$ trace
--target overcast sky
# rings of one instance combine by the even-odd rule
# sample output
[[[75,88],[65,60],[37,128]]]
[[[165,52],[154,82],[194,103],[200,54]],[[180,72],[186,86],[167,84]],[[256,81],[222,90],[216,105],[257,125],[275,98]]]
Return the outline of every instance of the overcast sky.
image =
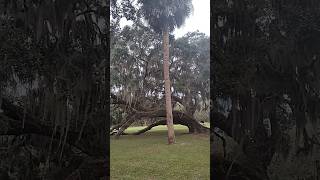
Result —
[[[175,38],[180,37],[187,33],[188,32],[199,30],[199,31],[204,33],[209,36],[210,34],[210,0],[194,0],[192,1],[194,8],[193,14],[190,15],[186,20],[184,25],[178,29],[177,29],[172,33],[177,37]],[[133,24],[127,21],[126,21],[124,17],[120,22],[121,27],[131,24]]]
[[[187,19],[186,20],[184,25],[178,29],[177,28],[174,32],[174,34],[176,37],[180,37],[182,36],[188,32],[199,30],[199,31],[204,33],[208,35],[209,37],[210,33],[210,0],[193,0],[192,2],[194,7],[194,11],[192,15]]]

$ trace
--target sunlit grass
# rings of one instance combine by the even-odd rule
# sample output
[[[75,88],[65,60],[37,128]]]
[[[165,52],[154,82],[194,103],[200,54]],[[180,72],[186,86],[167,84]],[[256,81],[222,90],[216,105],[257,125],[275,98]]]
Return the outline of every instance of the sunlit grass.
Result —
[[[167,126],[158,126],[151,129],[150,131],[140,135],[128,135],[122,136],[117,140],[111,137],[111,180],[157,180],[168,179],[179,180],[177,179],[205,180],[210,179],[209,171],[210,167],[210,149],[209,135],[197,135],[187,134],[188,130],[187,127],[180,125],[175,125],[176,144],[170,145],[167,144]],[[131,127],[125,132],[130,133],[135,132],[145,127]]]

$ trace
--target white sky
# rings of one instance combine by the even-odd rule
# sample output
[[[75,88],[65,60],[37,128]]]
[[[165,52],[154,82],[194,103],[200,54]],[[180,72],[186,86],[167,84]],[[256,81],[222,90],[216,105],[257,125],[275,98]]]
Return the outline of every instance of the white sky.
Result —
[[[181,27],[180,28],[175,30],[174,33],[174,34],[176,37],[180,37],[187,33],[188,32],[190,32],[198,30],[201,32],[202,32],[209,36],[210,34],[210,0],[194,0],[192,1],[194,9],[193,14],[190,15],[188,19],[186,19],[185,24]]]
[[[193,0],[192,2],[194,9],[193,14],[190,15],[186,20],[183,26],[173,32],[176,38],[181,37],[188,32],[199,30],[199,31],[204,33],[209,36],[210,34],[210,0]],[[120,26],[123,27],[123,26],[132,24],[132,22],[128,22],[125,18],[122,18],[120,22]]]

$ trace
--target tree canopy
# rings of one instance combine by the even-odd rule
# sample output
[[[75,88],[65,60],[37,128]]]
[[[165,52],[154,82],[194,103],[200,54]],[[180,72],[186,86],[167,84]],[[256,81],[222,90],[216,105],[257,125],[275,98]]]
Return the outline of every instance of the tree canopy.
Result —
[[[29,176],[35,179],[47,176],[56,179],[62,179],[73,176],[77,176],[75,171],[83,172],[82,178],[102,177],[107,176],[105,169],[107,165],[107,137],[106,133],[107,125],[107,97],[106,66],[109,52],[107,35],[109,30],[108,5],[105,1],[67,1],[59,0],[53,1],[49,0],[43,1],[17,1],[4,1],[1,5],[0,9],[1,16],[0,35],[1,81],[2,108],[1,121],[6,127],[0,129],[1,138],[10,139],[15,136],[22,137],[16,147],[22,153],[28,153],[24,146],[35,148],[34,152],[38,152],[39,156],[34,154],[23,161],[27,164],[17,164],[13,153],[3,161],[15,163],[10,167],[0,167],[9,171],[12,167],[26,171],[19,173],[19,178]],[[91,173],[85,173],[87,167],[92,167],[98,165],[97,171]],[[37,161],[35,165],[30,167],[27,162]],[[84,154],[76,155],[74,148]],[[35,139],[42,137],[40,145]],[[66,165],[67,161],[72,162]]]
[[[319,20],[319,3],[312,1],[279,1],[275,0],[247,1],[230,1],[218,0],[212,4],[211,19],[213,26],[211,47],[213,51],[212,57],[213,63],[212,85],[213,89],[212,97],[216,107],[213,111],[212,115],[213,124],[223,130],[240,144],[247,139],[256,139],[252,145],[241,145],[255,147],[253,151],[248,151],[244,153],[252,159],[257,159],[256,154],[266,162],[270,162],[275,152],[288,154],[288,145],[291,140],[287,138],[289,129],[296,127],[296,137],[290,137],[296,139],[296,145],[294,151],[298,153],[302,151],[310,152],[313,146],[317,144],[315,131],[311,126],[315,126],[318,119],[319,85],[319,49],[315,48],[319,46]],[[266,128],[259,129],[265,125],[270,121],[270,134],[268,135]],[[221,108],[229,113],[224,117],[217,114],[222,113]],[[269,152],[265,149],[257,150],[268,145]],[[265,170],[271,163],[265,163]],[[230,104],[223,108],[223,104]]]
[[[164,30],[164,28],[168,28],[169,31],[173,31],[176,28],[178,28],[184,24],[185,20],[193,11],[192,1],[190,0],[159,0],[161,1],[155,0],[140,0],[137,2],[141,3],[141,9],[143,16],[148,22],[151,27],[157,32],[160,32]]]
[[[141,19],[137,18],[131,26],[126,26],[121,29],[118,22],[114,21],[114,27],[111,27],[112,31],[111,46],[111,97],[113,101],[111,113],[114,115],[114,125],[123,125],[135,114],[139,114],[139,111],[151,112],[165,108],[164,99],[164,87],[162,65],[162,38],[159,33]],[[192,118],[204,118],[207,122],[209,97],[209,37],[202,33],[198,32],[190,32],[183,37],[177,39],[172,35],[170,35],[170,76],[172,84],[172,94],[174,109],[187,114]],[[162,113],[161,116],[155,116],[150,117],[136,118],[136,122],[140,119],[144,120],[151,124],[154,122],[161,121]],[[124,131],[133,121],[123,128]],[[122,9],[120,4],[117,9]],[[119,124],[119,116],[122,119]]]

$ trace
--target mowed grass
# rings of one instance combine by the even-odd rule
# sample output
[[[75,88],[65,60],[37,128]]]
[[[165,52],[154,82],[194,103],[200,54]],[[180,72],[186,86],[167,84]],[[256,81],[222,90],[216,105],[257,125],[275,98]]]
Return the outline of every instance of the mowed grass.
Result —
[[[111,158],[110,163],[111,167],[110,172],[111,180],[165,180],[169,179],[176,180],[210,180],[210,146],[209,135],[200,134],[200,135],[187,134],[188,130],[185,126],[175,125],[175,129],[176,143],[172,145],[167,144],[167,126],[158,126],[143,134],[139,135],[125,135],[116,140],[112,136],[110,148],[111,152]],[[128,133],[136,132],[144,127],[131,127],[125,132]]]

